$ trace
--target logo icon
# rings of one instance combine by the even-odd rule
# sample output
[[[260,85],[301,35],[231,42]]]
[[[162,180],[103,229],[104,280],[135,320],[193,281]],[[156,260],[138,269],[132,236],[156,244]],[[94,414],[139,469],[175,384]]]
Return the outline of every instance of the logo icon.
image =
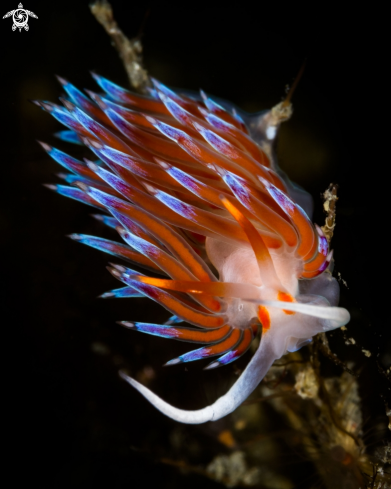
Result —
[[[24,9],[22,3],[19,3],[18,8],[9,12],[3,16],[3,19],[12,16],[13,20],[12,30],[14,31],[18,28],[21,33],[22,27],[27,31],[29,30],[28,21],[29,16],[38,19],[37,15],[32,12],[28,10]]]

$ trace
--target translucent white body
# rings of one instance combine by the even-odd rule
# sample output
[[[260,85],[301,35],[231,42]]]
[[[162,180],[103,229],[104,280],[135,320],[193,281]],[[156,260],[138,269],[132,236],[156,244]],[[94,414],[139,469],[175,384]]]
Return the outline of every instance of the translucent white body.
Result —
[[[339,299],[339,284],[327,271],[313,280],[299,281],[296,277],[300,262],[293,256],[288,253],[281,253],[272,255],[274,265],[279,278],[286,291],[294,297],[296,302],[282,302],[276,300],[277,291],[262,284],[256,260],[251,248],[235,246],[207,238],[207,254],[220,274],[220,281],[229,282],[257,287],[259,296],[246,301],[246,297],[226,299],[228,304],[227,313],[229,317],[229,324],[237,328],[246,328],[253,317],[257,317],[258,304],[263,304],[269,310],[271,327],[262,336],[259,347],[244,371],[228,392],[211,405],[203,409],[192,411],[181,410],[168,404],[143,385],[121,372],[121,376],[164,414],[179,422],[194,424],[220,419],[233,411],[252,393],[274,362],[287,352],[292,352],[311,341],[314,335],[340,327],[350,321],[350,315],[346,309],[335,307]],[[284,310],[296,311],[295,314],[286,314]]]

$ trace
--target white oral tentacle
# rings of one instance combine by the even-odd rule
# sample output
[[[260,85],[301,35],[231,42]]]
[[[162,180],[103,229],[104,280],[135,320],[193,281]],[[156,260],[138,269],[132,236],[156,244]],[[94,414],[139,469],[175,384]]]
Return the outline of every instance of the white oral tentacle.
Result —
[[[346,308],[326,306],[320,306],[312,304],[306,304],[295,302],[272,301],[268,300],[261,300],[256,303],[267,306],[300,313],[319,318],[330,320],[335,328],[340,327],[346,324],[350,321],[350,315]]]
[[[202,409],[192,411],[179,409],[169,404],[155,394],[149,389],[124,373],[120,372],[121,377],[140,392],[153,406],[169,417],[178,422],[189,424],[199,424],[211,421],[215,421],[233,412],[255,389],[264,377],[275,360],[276,356],[271,346],[271,331],[263,338],[256,352],[242,374],[225,395],[216,400],[213,404]]]

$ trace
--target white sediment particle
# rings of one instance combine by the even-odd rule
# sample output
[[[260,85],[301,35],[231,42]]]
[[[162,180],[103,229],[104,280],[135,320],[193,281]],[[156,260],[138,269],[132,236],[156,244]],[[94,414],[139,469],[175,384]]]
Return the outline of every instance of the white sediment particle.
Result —
[[[303,399],[313,399],[317,396],[318,392],[318,385],[315,373],[311,366],[307,366],[299,371],[296,375],[294,388],[299,396]]]
[[[266,135],[269,140],[273,140],[275,138],[277,130],[276,126],[268,126],[266,130]]]

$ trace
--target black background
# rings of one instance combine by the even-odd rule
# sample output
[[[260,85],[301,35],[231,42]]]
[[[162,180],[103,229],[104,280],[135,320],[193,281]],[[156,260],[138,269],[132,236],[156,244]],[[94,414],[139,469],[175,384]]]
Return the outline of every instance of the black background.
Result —
[[[2,206],[0,210],[3,275],[3,403],[10,412],[3,422],[12,435],[6,449],[14,465],[14,479],[38,482],[41,487],[139,487],[158,483],[160,487],[219,487],[216,483],[195,475],[186,475],[159,462],[164,456],[178,461],[184,456],[172,440],[176,425],[156,411],[117,376],[118,366],[127,367],[133,376],[147,375],[151,366],[155,374],[150,387],[176,405],[189,408],[201,407],[225,392],[234,375],[235,367],[204,373],[200,365],[162,369],[161,364],[185,351],[187,346],[122,330],[114,321],[121,319],[162,322],[168,315],[149,301],[102,301],[96,296],[118,285],[105,270],[108,257],[71,241],[64,236],[73,232],[111,236],[89,216],[91,209],[47,191],[41,183],[58,181],[54,174],[59,170],[34,141],[40,139],[73,151],[51,135],[61,126],[27,99],[56,100],[62,91],[53,74],[64,76],[80,88],[96,89],[88,70],[93,70],[127,87],[126,74],[102,27],[92,18],[86,1],[51,2],[26,0],[23,6],[40,17],[29,21],[30,31],[11,31],[12,19],[0,21],[2,80]],[[383,365],[390,364],[389,304],[390,300],[389,201],[389,135],[386,129],[390,107],[390,91],[386,68],[389,61],[382,13],[370,7],[365,11],[341,11],[324,4],[308,8],[278,4],[253,6],[245,2],[216,6],[206,2],[185,2],[180,6],[164,2],[112,2],[116,18],[128,37],[136,35],[150,6],[150,14],[143,33],[145,64],[152,75],[171,86],[204,91],[231,100],[249,112],[268,108],[280,101],[306,57],[308,66],[293,99],[295,115],[281,130],[278,150],[282,168],[314,196],[316,223],[323,224],[320,194],[332,181],[340,184],[340,201],[334,246],[337,269],[350,288],[342,287],[342,304],[353,313],[347,334],[374,354],[368,360],[357,347],[345,345],[341,332],[334,335],[334,346],[343,360],[352,361],[362,370],[361,392],[367,428],[384,417],[383,398],[388,392],[376,367],[376,358]],[[189,427],[184,431],[187,445],[195,444],[192,463],[207,464],[219,449],[212,427]],[[286,468],[280,459],[277,467],[300,484],[302,466]],[[16,7],[17,0],[2,2],[2,15]],[[83,157],[83,151],[75,147],[74,156]],[[249,356],[237,364],[242,368]]]

